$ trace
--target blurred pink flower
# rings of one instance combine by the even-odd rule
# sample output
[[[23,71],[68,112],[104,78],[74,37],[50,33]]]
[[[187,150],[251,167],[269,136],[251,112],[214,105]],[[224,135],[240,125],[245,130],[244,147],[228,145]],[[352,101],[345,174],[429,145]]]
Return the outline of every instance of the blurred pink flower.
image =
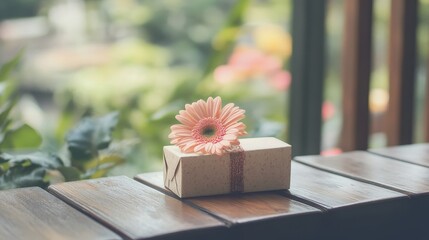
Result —
[[[290,82],[290,75],[288,78],[282,70],[282,60],[276,56],[268,55],[257,49],[245,46],[240,46],[235,49],[230,57],[227,65],[222,65],[216,68],[214,72],[214,79],[220,83],[227,83],[235,81],[244,81],[258,76],[262,76],[269,79],[275,77],[273,85],[279,89],[286,89]]]
[[[269,80],[270,82],[277,90],[284,91],[288,89],[291,83],[291,74],[287,71],[279,71],[270,76]]]
[[[234,66],[237,70],[245,72],[251,73],[257,69],[260,62],[263,57],[263,53],[258,50],[253,48],[245,47],[241,46],[236,48],[230,57],[228,63],[230,66]]]
[[[281,69],[281,62],[278,58],[268,55],[257,49],[248,47],[241,46],[236,48],[230,58],[228,62],[229,65],[234,67],[236,70],[248,73],[248,75],[271,72]]]
[[[324,156],[333,156],[338,155],[342,153],[342,150],[339,148],[331,148],[333,149],[329,149],[321,151],[321,155]]]
[[[214,72],[214,79],[218,82],[222,84],[223,84],[234,81],[237,77],[238,75],[236,69],[228,65],[221,65],[216,68]]]
[[[257,68],[260,72],[267,74],[274,72],[279,71],[282,69],[282,62],[276,57],[268,55],[266,55],[259,59],[259,62]]]
[[[176,124],[171,127],[171,132],[168,137],[171,139],[171,143],[176,145],[180,148],[182,152],[189,153],[214,154],[221,155],[233,146],[240,145],[238,138],[239,137],[247,134],[245,130],[245,124],[239,121],[245,117],[245,111],[236,106],[232,103],[227,104],[222,109],[222,101],[220,97],[213,98],[209,97],[207,101],[200,100],[191,104],[185,104],[185,110],[180,111],[176,118],[181,124]]]
[[[335,111],[335,106],[332,102],[328,101],[324,101],[322,105],[322,118],[323,120],[327,120],[331,118],[335,115],[336,109]]]

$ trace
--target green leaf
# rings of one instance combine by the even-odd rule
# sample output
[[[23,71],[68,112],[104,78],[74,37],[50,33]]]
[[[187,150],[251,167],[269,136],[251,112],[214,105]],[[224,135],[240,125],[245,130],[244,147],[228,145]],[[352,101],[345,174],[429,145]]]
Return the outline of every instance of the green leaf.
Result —
[[[118,155],[107,155],[101,157],[97,159],[94,159],[86,163],[85,163],[84,167],[86,171],[84,175],[82,177],[86,179],[95,178],[97,178],[105,176],[109,170],[118,165],[124,163],[125,159]]]
[[[99,150],[107,148],[112,140],[112,132],[118,121],[118,113],[114,112],[107,115],[103,117],[97,118],[91,118],[87,117],[82,119],[75,128],[71,130],[68,134],[66,138],[68,148],[71,154],[72,160],[81,160],[85,161],[94,158],[98,156],[98,152]]]
[[[13,59],[3,65],[0,70],[0,82],[2,82],[5,80],[7,80],[11,72],[17,65],[22,57],[23,51],[21,50]]]
[[[73,181],[80,180],[81,176],[81,173],[77,168],[73,167],[67,167],[63,166],[65,167],[60,167],[56,169],[64,176],[66,182],[67,181]]]
[[[42,142],[42,138],[33,128],[26,124],[21,124],[16,127],[7,129],[0,133],[0,149],[12,149],[35,148],[39,147]]]
[[[101,166],[105,166],[110,165],[115,166],[120,164],[124,162],[124,160],[121,156],[117,155],[105,155],[107,156],[102,156],[96,159],[89,161],[84,164],[84,168],[87,170],[95,168],[99,168]]]
[[[4,153],[0,153],[0,163],[4,162],[8,162],[11,167],[14,167],[19,165],[22,166],[26,166],[26,162],[30,162],[32,166],[33,165],[37,165],[42,167],[51,168],[57,168],[64,165],[61,159],[57,156],[53,154],[42,152],[33,152],[31,153],[18,154]]]
[[[0,153],[0,161],[2,169],[0,177],[0,189],[5,189],[34,186],[45,187],[50,183],[44,179],[47,168],[48,169],[54,169],[63,166],[61,159],[54,155],[41,152],[37,152],[29,154],[16,154]]]
[[[6,173],[0,176],[0,190],[6,189],[26,187],[34,186],[38,186],[43,188],[47,187],[49,183],[44,180],[45,171],[46,169],[36,165],[32,165],[28,167],[23,167],[19,166],[14,168],[9,169]]]
[[[9,119],[7,120],[0,125],[0,144],[6,136],[6,131],[12,124],[12,120]]]
[[[7,102],[1,106],[0,107],[0,125],[4,125],[2,124],[7,120],[8,116],[14,105],[14,102],[9,101]]]
[[[8,80],[10,81],[6,81],[0,82],[0,104],[10,100],[15,92],[16,88],[16,84],[14,81]]]

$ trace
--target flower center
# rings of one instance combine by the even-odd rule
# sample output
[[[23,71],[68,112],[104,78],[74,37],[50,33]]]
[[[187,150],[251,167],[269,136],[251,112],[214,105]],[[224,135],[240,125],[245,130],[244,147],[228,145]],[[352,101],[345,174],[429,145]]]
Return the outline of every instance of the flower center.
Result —
[[[202,135],[206,137],[213,137],[211,136],[215,135],[216,132],[214,131],[216,130],[215,127],[216,126],[210,126],[210,125],[206,127],[202,130]]]
[[[225,135],[226,131],[224,127],[218,119],[212,117],[208,117],[208,118],[201,119],[194,127],[192,130],[192,135],[197,141],[206,143],[209,142],[216,143],[222,140],[222,137]]]

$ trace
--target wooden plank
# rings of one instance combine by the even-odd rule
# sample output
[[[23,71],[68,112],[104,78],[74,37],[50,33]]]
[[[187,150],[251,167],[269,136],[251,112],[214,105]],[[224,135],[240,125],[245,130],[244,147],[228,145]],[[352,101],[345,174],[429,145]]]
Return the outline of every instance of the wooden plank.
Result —
[[[386,189],[366,183],[358,181],[345,177],[337,175],[311,167],[302,164],[297,162],[293,161],[292,166],[292,179],[290,191],[292,195],[298,196],[323,206],[329,209],[333,209],[362,204],[362,205],[377,202],[383,202],[384,200],[401,199],[407,199],[406,195],[401,193]]]
[[[306,212],[309,210],[318,212],[317,209],[300,204],[289,206],[291,200],[281,196],[280,192],[265,192],[263,193],[251,193],[236,195],[225,195],[204,197],[200,197],[184,199],[183,200],[188,201],[201,207],[206,206],[210,212],[214,212],[222,218],[234,223],[242,223],[257,220],[264,219],[264,217],[273,215],[277,216],[282,215],[292,215],[297,213]],[[135,177],[136,180],[165,193],[171,195],[175,195],[164,187],[162,172],[155,172],[153,173],[148,173],[140,174]],[[265,201],[272,201],[272,203],[262,208],[253,208],[249,206],[256,203],[262,203]],[[220,202],[231,201],[229,206],[222,206],[222,204],[215,204],[220,201]],[[247,209],[244,205],[237,208],[236,205],[242,203],[246,205],[250,204]],[[272,207],[276,205],[278,207]]]
[[[305,164],[313,166],[334,173],[352,178],[401,192],[410,196],[410,203],[411,209],[409,215],[410,225],[414,226],[410,233],[413,239],[429,239],[429,232],[425,223],[427,222],[429,214],[429,168],[424,167],[404,162],[398,161],[366,152],[360,151],[357,151],[330,157],[312,156],[295,157],[295,160]]]
[[[323,91],[324,73],[325,64],[324,59],[326,0],[320,0],[316,1],[310,0],[293,0],[292,21],[293,52],[292,56],[291,69],[293,80],[291,88],[290,119],[290,123],[288,128],[290,143],[294,146],[293,155],[297,155],[316,154],[320,153],[321,127],[321,111]]]
[[[342,80],[343,104],[342,108],[343,122],[341,136],[340,146],[343,151],[362,150],[367,149],[368,145],[369,123],[369,90],[372,56],[372,30],[373,0],[348,0],[344,2],[345,6],[345,18],[343,44],[342,59]]]
[[[389,93],[390,97],[387,118],[386,131],[389,146],[407,144],[412,143],[413,134],[414,108],[414,92],[415,80],[416,58],[416,37],[417,15],[417,0],[396,0],[391,2],[390,34],[389,49]]]
[[[410,203],[409,199],[406,195],[393,191],[334,174],[301,164],[297,162],[292,162],[292,169],[290,194],[322,206],[328,209],[328,229],[331,234],[330,239],[394,239],[401,236],[408,237],[411,228],[409,218]]]
[[[185,202],[219,217],[231,223],[235,239],[283,239],[286,237],[303,239],[319,237],[323,237],[325,233],[323,221],[320,210],[299,202],[275,192],[267,192],[263,193],[252,193],[233,195],[228,195],[214,196],[184,199]],[[135,179],[162,192],[169,194],[174,194],[164,188],[161,171],[156,173],[142,174],[137,175]]]
[[[280,195],[271,193],[248,193],[250,194],[229,195],[201,198],[190,200],[194,204],[214,214],[222,217],[232,222],[236,235],[241,239],[283,239],[286,237],[292,239],[314,239],[318,237],[324,238],[327,233],[322,216],[321,211],[302,203]]]
[[[119,236],[53,196],[40,188],[36,187],[19,189],[0,191],[0,239],[74,239],[121,239]]]
[[[374,184],[410,195],[427,194],[429,193],[429,169],[427,168],[399,161],[395,161],[391,159],[362,151],[355,151],[335,156],[326,157],[318,156],[303,156],[294,158],[296,161],[336,173]]]
[[[429,167],[429,143],[425,143],[421,144],[417,144],[389,147],[374,149],[370,149],[369,152],[377,154],[394,159],[411,163],[427,167]]]
[[[157,238],[168,239],[217,239],[224,238],[226,233],[226,226],[221,222],[200,211],[197,210],[175,199],[143,185],[127,177],[120,176],[114,177],[57,184],[49,186],[49,191],[80,210],[84,212],[113,229],[119,234],[128,239],[153,239]]]
[[[144,184],[164,193],[174,196],[176,196],[176,195],[164,187],[163,172],[159,171],[161,172],[154,172],[138,174],[138,175],[134,177],[134,179]]]

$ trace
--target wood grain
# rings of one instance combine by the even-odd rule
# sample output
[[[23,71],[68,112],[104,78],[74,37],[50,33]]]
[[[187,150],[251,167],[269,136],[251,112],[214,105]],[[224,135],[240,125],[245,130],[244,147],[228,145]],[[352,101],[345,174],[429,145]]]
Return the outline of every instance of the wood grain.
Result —
[[[140,182],[153,188],[157,189],[157,190],[173,196],[177,196],[176,195],[167,189],[165,188],[163,178],[163,172],[149,172],[151,173],[146,173],[138,174],[138,175],[134,177],[134,179]]]
[[[242,223],[250,221],[259,220],[272,216],[276,217],[283,216],[287,216],[297,214],[313,212],[319,212],[319,210],[301,203],[282,196],[279,192],[263,192],[257,193],[237,194],[190,198],[186,199],[186,200],[203,208],[233,223]],[[137,175],[135,179],[147,185],[167,193],[173,194],[163,186],[162,172],[155,172],[153,173],[146,173]]]
[[[296,157],[294,160],[336,173],[368,182],[405,193],[410,195],[421,194],[429,194],[429,168],[422,167],[416,165],[394,160],[366,152],[362,151],[356,151],[329,157],[315,156],[308,156]]]
[[[330,209],[339,208],[347,206],[362,204],[367,204],[379,201],[397,199],[407,199],[406,195],[390,190],[379,187],[327,172],[316,169],[296,162],[292,162],[292,171],[291,180],[292,178],[290,193],[293,195],[298,196]]]
[[[291,188],[290,193],[295,196],[320,205],[328,209],[327,218],[329,231],[332,239],[392,239],[401,236],[409,236],[408,232],[410,231],[411,227],[409,219],[410,202],[407,196],[397,192],[372,185],[334,174],[301,164],[302,163],[292,162]]]
[[[270,218],[287,217],[294,216],[292,215],[307,214],[313,212],[319,212],[319,210],[283,196],[282,195],[269,192],[263,192],[261,193],[255,193],[232,195],[227,195],[208,197],[196,198],[189,200],[193,203],[205,209],[210,212],[230,221],[238,224],[261,220],[266,220]]]
[[[156,238],[169,239],[187,239],[194,238],[213,239],[222,238],[226,228],[224,224],[206,214],[191,207],[184,203],[126,177],[121,176],[58,184],[49,187],[49,191],[53,193],[82,211],[90,215],[94,218],[106,224],[123,236],[130,239],[152,239]]]
[[[390,147],[375,149],[370,149],[369,152],[375,153],[384,156],[398,160],[404,161],[424,166],[429,168],[429,143],[423,143],[425,144],[420,144],[404,145],[400,146]]]
[[[265,192],[261,193],[252,193],[191,198],[182,200],[194,206],[226,220],[232,224],[235,238],[242,239],[260,239],[270,232],[270,239],[282,239],[286,236],[302,238],[313,238],[316,236],[323,236],[323,224],[320,210],[289,198],[276,192]],[[163,187],[162,175],[161,171],[156,173],[142,174],[137,175],[135,179],[147,185],[155,188],[167,194],[173,194]]]
[[[119,236],[101,225],[40,188],[32,187],[12,190],[0,191],[0,239],[7,239],[80,239],[121,239]]]
[[[188,201],[211,213],[221,217],[233,223],[233,227],[235,227],[236,233],[242,239],[284,239],[286,235],[289,239],[295,239],[299,238],[306,239],[313,239],[319,237],[323,237],[327,234],[322,215],[320,210],[278,194],[269,192],[265,193],[254,193],[195,198]]]
[[[391,220],[402,218],[407,221],[403,224],[407,237],[400,236],[391,238],[408,239],[429,239],[429,232],[426,224],[429,214],[429,168],[401,161],[397,161],[389,158],[366,152],[360,151],[357,151],[330,157],[312,156],[295,157],[297,161],[322,169],[341,175],[367,182],[404,193],[410,196],[410,200],[407,205],[406,215],[402,216],[398,212],[398,216],[392,217]],[[392,209],[386,204],[392,204],[392,201],[382,203],[381,215],[392,214]],[[384,220],[379,222],[384,223]]]

